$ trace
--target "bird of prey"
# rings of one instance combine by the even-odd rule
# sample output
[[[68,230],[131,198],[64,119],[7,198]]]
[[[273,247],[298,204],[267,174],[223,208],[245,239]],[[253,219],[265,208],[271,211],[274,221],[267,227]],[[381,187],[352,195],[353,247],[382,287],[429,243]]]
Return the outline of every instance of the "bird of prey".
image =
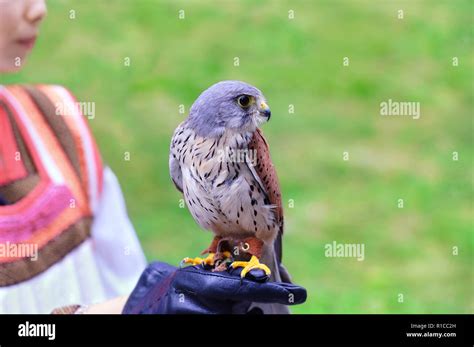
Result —
[[[215,236],[210,246],[202,254],[209,254],[206,258],[185,258],[184,263],[214,265],[219,242],[226,238],[241,240],[239,244],[242,251],[252,255],[248,261],[235,261],[230,265],[235,268],[242,267],[241,276],[245,277],[252,269],[261,269],[274,280],[290,282],[289,276],[281,264],[281,241],[283,230],[283,212],[279,184],[275,169],[270,157],[268,145],[259,126],[270,120],[271,112],[261,91],[255,87],[241,81],[222,81],[211,86],[200,95],[191,107],[189,115],[175,130],[170,146],[169,167],[171,177],[178,190],[182,192],[188,208],[197,223],[203,228],[213,232]]]

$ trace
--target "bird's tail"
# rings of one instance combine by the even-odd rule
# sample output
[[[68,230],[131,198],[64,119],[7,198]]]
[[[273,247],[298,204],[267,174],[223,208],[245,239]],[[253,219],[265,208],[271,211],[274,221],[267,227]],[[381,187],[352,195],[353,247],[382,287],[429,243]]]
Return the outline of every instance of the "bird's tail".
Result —
[[[288,273],[287,269],[283,266],[282,261],[282,253],[283,255],[282,248],[282,238],[283,232],[279,232],[273,244],[273,251],[275,260],[275,267],[278,268],[278,272],[280,273],[281,282],[292,283],[290,274]],[[271,247],[269,247],[270,249],[271,251]]]
[[[271,271],[271,275],[270,279],[271,281],[291,283],[291,276],[281,262],[278,256],[278,252],[276,251],[274,246],[270,245],[265,245],[261,257],[260,262],[268,266]]]
[[[266,265],[270,268],[271,272],[270,281],[277,282],[284,282],[291,283],[291,278],[288,272],[281,263],[278,258],[277,253],[273,245],[265,245],[263,249],[262,255],[260,259],[260,262]],[[262,309],[265,314],[289,314],[290,312],[288,306],[281,304],[270,304],[254,303],[251,307],[257,306],[258,308]]]

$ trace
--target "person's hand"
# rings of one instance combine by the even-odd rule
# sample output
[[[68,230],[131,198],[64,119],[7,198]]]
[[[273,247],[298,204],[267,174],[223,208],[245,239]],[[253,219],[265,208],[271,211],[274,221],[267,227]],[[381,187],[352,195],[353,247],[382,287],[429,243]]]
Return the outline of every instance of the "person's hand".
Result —
[[[256,303],[290,305],[300,304],[305,302],[307,294],[304,288],[293,284],[270,282],[260,282],[256,280],[242,279],[238,271],[231,269],[220,272],[214,272],[205,269],[201,266],[194,266],[179,268],[160,262],[154,262],[149,265],[142,274],[135,288],[131,294],[123,310],[122,314],[232,314],[263,313]]]

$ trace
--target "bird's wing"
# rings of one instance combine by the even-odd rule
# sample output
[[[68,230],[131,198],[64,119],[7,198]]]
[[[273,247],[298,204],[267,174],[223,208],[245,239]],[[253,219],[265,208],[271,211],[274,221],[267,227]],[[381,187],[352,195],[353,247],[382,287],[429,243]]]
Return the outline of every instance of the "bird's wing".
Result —
[[[274,247],[278,262],[281,263],[282,255],[282,238],[284,223],[282,201],[281,193],[277,174],[274,166],[271,160],[269,148],[261,130],[257,128],[253,135],[248,147],[250,153],[256,152],[256,157],[254,157],[254,165],[248,165],[254,177],[261,187],[262,191],[266,193],[269,203],[275,206],[275,212],[276,222],[278,226],[278,233]]]
[[[182,193],[183,193],[182,179],[182,174],[180,165],[178,161],[174,158],[172,154],[170,154],[169,159],[169,169],[171,178],[177,189]]]
[[[183,193],[182,173],[180,164],[176,156],[175,149],[174,145],[175,139],[178,135],[178,129],[181,127],[178,127],[175,131],[171,141],[169,159],[169,170],[171,178],[177,189],[182,193]]]

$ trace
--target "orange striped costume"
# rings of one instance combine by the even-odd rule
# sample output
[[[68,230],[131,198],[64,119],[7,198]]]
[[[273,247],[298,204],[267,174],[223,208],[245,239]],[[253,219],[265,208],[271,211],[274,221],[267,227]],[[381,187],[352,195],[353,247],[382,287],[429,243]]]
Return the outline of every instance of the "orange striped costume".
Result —
[[[99,152],[87,123],[87,119],[81,113],[77,101],[67,89],[59,86],[38,85],[34,86],[0,86],[0,197],[4,200],[4,204],[0,205],[0,247],[0,279],[0,288],[22,283],[42,273],[60,261],[91,236],[91,224],[99,206],[103,187],[103,168]],[[36,249],[36,259],[30,254],[20,254],[21,245],[26,249]]]

